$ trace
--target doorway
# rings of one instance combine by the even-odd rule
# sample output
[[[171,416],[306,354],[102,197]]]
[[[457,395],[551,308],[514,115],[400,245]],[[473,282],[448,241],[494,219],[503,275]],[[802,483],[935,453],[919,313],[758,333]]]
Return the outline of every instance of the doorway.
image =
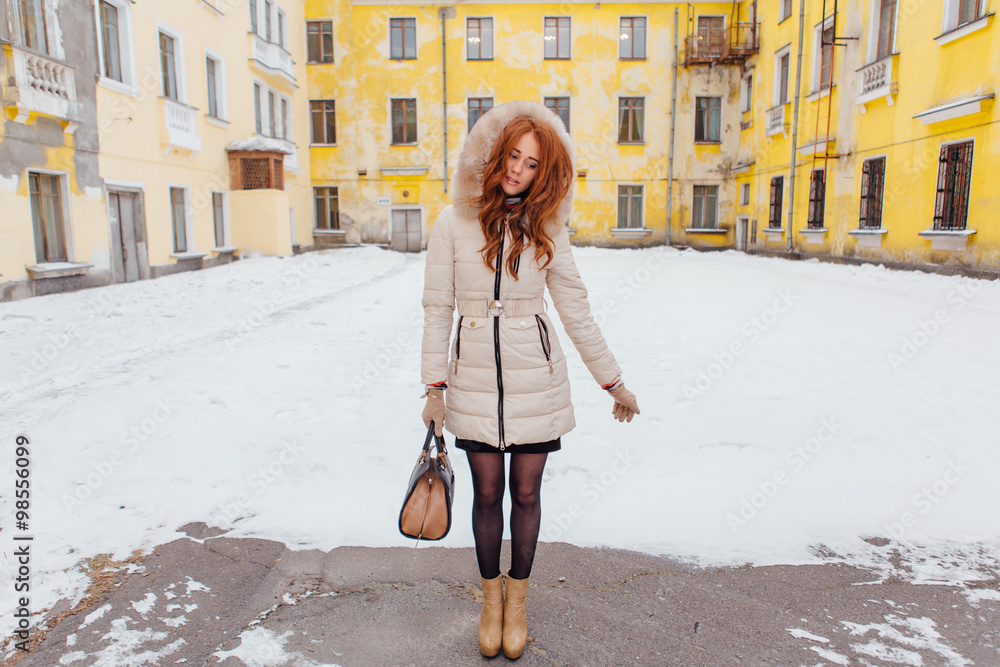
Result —
[[[748,248],[749,228],[749,218],[745,216],[740,216],[737,221],[736,238],[736,249],[743,252],[747,252]]]
[[[393,209],[391,213],[392,228],[391,233],[391,250],[406,252],[420,252],[422,241],[422,222],[421,209]]]
[[[112,266],[115,282],[130,282],[148,278],[149,274],[142,190],[108,190],[108,204],[112,244]]]

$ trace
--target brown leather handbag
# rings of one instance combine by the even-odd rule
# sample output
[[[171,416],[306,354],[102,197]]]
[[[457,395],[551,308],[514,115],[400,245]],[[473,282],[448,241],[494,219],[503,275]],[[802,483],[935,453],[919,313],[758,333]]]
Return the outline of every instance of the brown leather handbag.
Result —
[[[434,422],[431,422],[418,460],[412,472],[399,517],[399,530],[404,536],[415,539],[440,540],[449,533],[452,521],[452,508],[455,476],[447,454],[444,438],[434,434]],[[430,457],[430,450],[432,446],[436,449],[436,457]]]

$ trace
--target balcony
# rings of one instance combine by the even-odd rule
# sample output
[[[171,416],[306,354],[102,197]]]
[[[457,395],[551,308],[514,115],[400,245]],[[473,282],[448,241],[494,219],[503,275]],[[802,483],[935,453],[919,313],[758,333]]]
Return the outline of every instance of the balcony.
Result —
[[[254,33],[250,34],[252,46],[252,61],[267,71],[281,74],[292,83],[296,82],[291,54],[278,44],[266,41]]]
[[[701,64],[713,65],[718,64],[741,65],[751,56],[759,52],[760,24],[755,22],[740,22],[731,24],[728,28],[702,30],[696,34],[687,36],[685,40],[685,52],[684,67]]]
[[[766,111],[766,136],[770,137],[777,134],[785,132],[786,128],[785,115],[785,104],[781,104]]]
[[[861,112],[865,113],[865,104],[884,97],[889,105],[894,104],[893,95],[897,93],[896,86],[892,80],[894,62],[899,54],[894,54],[876,61],[857,70],[858,78],[858,95],[855,102],[859,107]]]
[[[162,98],[164,105],[164,125],[167,136],[167,149],[165,153],[169,152],[171,146],[188,150],[194,152],[202,151],[202,142],[196,131],[196,125],[197,109],[168,98]]]
[[[66,133],[73,134],[81,117],[76,96],[75,73],[74,68],[60,61],[16,44],[4,43],[3,48],[7,71],[12,74],[3,85],[3,102],[5,106],[14,110],[13,121],[26,124],[32,114],[55,118],[61,122]]]

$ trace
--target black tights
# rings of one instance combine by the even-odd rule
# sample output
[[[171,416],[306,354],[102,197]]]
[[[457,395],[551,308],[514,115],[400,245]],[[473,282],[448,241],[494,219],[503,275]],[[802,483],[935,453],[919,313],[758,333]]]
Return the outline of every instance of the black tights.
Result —
[[[505,454],[498,452],[471,452],[467,452],[472,476],[474,493],[472,521],[478,563],[482,579],[493,579],[500,575],[500,553],[504,526],[503,501],[505,490]],[[512,499],[511,524],[511,566],[509,576],[515,579],[526,579],[530,574],[540,526],[541,509],[540,500],[540,487],[547,453],[514,453],[510,455],[510,484]]]

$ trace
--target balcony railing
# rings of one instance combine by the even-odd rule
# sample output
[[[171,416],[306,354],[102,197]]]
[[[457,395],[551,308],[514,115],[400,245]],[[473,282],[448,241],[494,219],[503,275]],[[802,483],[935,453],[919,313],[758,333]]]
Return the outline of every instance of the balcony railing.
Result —
[[[759,51],[759,42],[760,24],[755,22],[741,22],[732,24],[726,28],[705,30],[693,35],[689,35],[685,40],[685,67],[697,64],[742,64],[746,59]]]
[[[766,111],[766,136],[772,136],[785,131],[785,105],[781,104]]]
[[[267,41],[255,34],[251,34],[253,60],[269,70],[279,72],[287,77],[291,81],[295,82],[294,65],[290,53],[278,44]]]
[[[4,43],[3,49],[8,71],[13,74],[4,84],[3,100],[5,106],[16,109],[14,120],[24,123],[32,113],[67,121],[64,126],[67,132],[73,133],[80,116],[77,103],[74,68],[58,60],[12,43]]]
[[[863,105],[884,96],[890,105],[893,103],[892,96],[895,92],[892,80],[894,55],[890,55],[863,67],[857,71],[859,77],[856,104]]]
[[[167,133],[167,144],[192,151],[202,151],[202,142],[196,131],[196,115],[197,109],[168,98],[164,98],[164,110],[165,126]]]

